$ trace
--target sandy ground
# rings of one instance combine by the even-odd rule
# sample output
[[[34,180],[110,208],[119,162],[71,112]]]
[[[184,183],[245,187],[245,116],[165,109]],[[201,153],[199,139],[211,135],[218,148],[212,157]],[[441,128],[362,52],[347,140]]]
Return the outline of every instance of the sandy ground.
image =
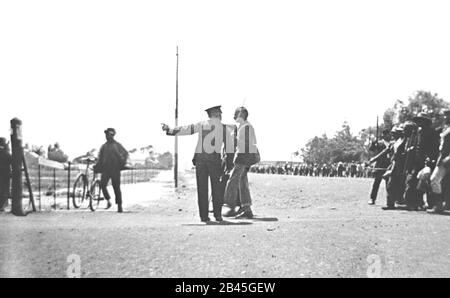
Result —
[[[450,277],[450,248],[448,242],[450,231],[450,217],[445,215],[431,215],[424,212],[382,211],[380,207],[384,202],[384,187],[380,190],[378,206],[367,206],[367,200],[371,179],[322,178],[249,174],[256,218],[252,220],[228,220],[223,223],[204,224],[198,220],[194,175],[190,172],[184,174],[178,191],[172,187],[172,172],[164,172],[151,183],[123,185],[126,213],[118,214],[114,210],[91,212],[87,210],[58,211],[35,213],[23,218],[15,217],[10,214],[0,214],[0,277],[66,277],[72,255],[80,256],[81,277],[364,277],[371,276],[392,277]]]

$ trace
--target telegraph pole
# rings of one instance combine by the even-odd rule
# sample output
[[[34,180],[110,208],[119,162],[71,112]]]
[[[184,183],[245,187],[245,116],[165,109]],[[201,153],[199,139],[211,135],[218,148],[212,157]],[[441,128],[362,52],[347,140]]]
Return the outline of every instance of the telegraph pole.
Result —
[[[177,59],[176,66],[176,95],[175,116],[175,127],[179,126],[178,125],[178,66],[179,60],[178,47],[177,45],[176,54]],[[174,175],[175,187],[178,187],[178,137],[176,134],[175,139],[175,144],[174,165]]]
[[[15,118],[10,121],[11,127],[11,134],[12,156],[12,186],[11,190],[12,204],[12,213],[17,216],[22,216],[26,215],[23,209],[22,203],[23,195],[22,184],[23,186],[22,177],[23,158],[22,135],[22,121],[17,118]],[[30,192],[30,197],[32,195]]]

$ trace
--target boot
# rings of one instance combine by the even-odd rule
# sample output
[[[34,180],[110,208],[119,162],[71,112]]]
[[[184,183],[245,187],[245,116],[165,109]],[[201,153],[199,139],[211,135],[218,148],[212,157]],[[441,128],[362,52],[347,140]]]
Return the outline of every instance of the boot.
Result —
[[[123,204],[119,204],[118,207],[118,211],[116,212],[121,213],[123,212],[122,205]]]
[[[433,193],[431,196],[434,204],[433,208],[432,208],[427,212],[434,213],[442,213],[444,210],[444,206],[443,201],[442,194],[437,194]]]

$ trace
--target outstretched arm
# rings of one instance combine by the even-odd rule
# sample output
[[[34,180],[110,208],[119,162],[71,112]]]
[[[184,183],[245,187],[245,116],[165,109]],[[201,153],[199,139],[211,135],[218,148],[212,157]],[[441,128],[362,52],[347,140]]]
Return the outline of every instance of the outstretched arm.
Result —
[[[166,132],[166,135],[174,136],[177,135],[191,135],[200,131],[201,127],[201,123],[196,123],[198,124],[193,124],[185,126],[179,126],[172,129],[167,125],[166,124],[162,124],[162,130]]]

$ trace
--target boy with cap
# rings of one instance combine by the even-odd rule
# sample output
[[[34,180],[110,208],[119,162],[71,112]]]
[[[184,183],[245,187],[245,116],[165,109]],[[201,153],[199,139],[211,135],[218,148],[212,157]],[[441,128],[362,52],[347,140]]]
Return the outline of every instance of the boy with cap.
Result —
[[[116,204],[118,205],[118,213],[123,213],[122,202],[122,197],[120,185],[121,179],[121,172],[125,167],[128,156],[127,150],[118,142],[114,139],[116,132],[114,128],[109,128],[104,131],[107,142],[100,148],[98,159],[97,163],[94,168],[95,172],[101,173],[101,183],[100,181],[101,188],[106,200],[109,208],[111,207],[110,198],[107,188],[109,180],[111,180],[115,195]]]
[[[216,221],[222,221],[223,190],[222,192],[220,178],[222,174],[222,158],[221,160],[222,147],[226,142],[228,130],[226,126],[221,122],[222,118],[221,106],[215,106],[205,110],[209,118],[208,120],[185,126],[176,127],[172,129],[167,125],[162,123],[162,130],[166,132],[166,135],[173,136],[177,136],[198,134],[198,140],[193,160],[196,170],[196,174],[199,214],[202,222],[210,222],[208,214],[209,209],[208,190],[208,178],[211,181],[212,193],[213,213]],[[234,144],[228,144],[227,152],[234,151]]]
[[[4,211],[4,208],[10,195],[10,190],[11,168],[11,164],[12,160],[11,155],[9,151],[8,145],[5,138],[1,137],[0,140],[0,211]]]

